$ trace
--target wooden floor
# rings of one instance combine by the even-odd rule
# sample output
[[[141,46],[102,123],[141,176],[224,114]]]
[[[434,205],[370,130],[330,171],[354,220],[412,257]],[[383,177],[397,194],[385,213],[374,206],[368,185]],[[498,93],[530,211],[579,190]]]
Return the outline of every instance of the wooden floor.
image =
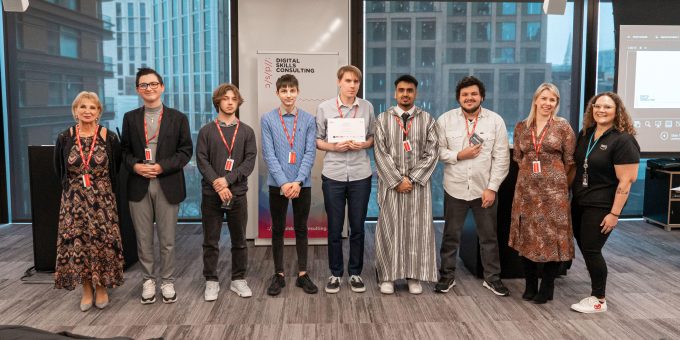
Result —
[[[11,225],[0,227],[0,325],[19,324],[56,332],[63,331],[98,337],[124,336],[141,339],[159,337],[170,339],[236,339],[240,338],[271,339],[454,339],[458,338],[551,339],[640,339],[680,338],[680,231],[667,232],[641,221],[622,221],[604,249],[609,268],[608,293],[609,312],[595,315],[580,314],[569,310],[569,306],[590,293],[589,277],[579,253],[568,275],[556,281],[555,299],[546,305],[536,305],[522,301],[523,279],[504,280],[511,291],[511,297],[496,297],[465,269],[459,261],[456,287],[446,295],[434,294],[432,284],[427,284],[421,296],[411,296],[404,283],[398,284],[396,295],[384,296],[379,293],[374,274],[374,228],[370,224],[367,232],[364,275],[369,290],[362,294],[351,293],[345,282],[339,295],[327,295],[322,288],[328,276],[326,246],[316,246],[309,249],[309,272],[321,289],[318,295],[307,295],[294,286],[294,278],[289,276],[282,295],[274,298],[266,296],[266,287],[273,268],[270,247],[250,247],[248,282],[255,296],[245,300],[228,291],[230,263],[228,234],[224,234],[221,244],[220,273],[222,290],[217,302],[204,302],[201,256],[202,236],[199,225],[181,225],[177,241],[177,303],[168,305],[158,301],[152,305],[141,305],[139,301],[141,278],[137,264],[126,272],[126,284],[110,293],[111,303],[104,311],[93,309],[84,313],[78,309],[80,291],[54,290],[51,284],[25,284],[20,278],[33,261],[30,225]],[[286,271],[294,273],[294,247],[285,247]]]

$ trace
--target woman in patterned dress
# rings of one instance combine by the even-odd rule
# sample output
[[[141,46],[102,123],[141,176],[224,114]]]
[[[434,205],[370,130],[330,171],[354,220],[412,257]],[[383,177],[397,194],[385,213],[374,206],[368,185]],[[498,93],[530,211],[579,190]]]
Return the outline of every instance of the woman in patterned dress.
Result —
[[[73,291],[79,283],[84,287],[80,305],[82,311],[88,311],[93,304],[102,310],[109,302],[107,288],[113,288],[123,284],[123,257],[116,202],[114,191],[120,162],[120,148],[117,136],[98,125],[102,107],[97,95],[92,92],[80,92],[72,103],[72,112],[77,124],[61,133],[57,139],[54,157],[55,169],[62,182],[62,193],[59,217],[55,279],[55,288],[62,288]]]
[[[556,116],[559,109],[560,92],[554,84],[544,83],[539,86],[534,95],[529,116],[517,124],[514,131],[513,159],[518,163],[519,169],[512,209],[509,245],[520,253],[524,267],[526,283],[523,299],[537,303],[545,303],[553,298],[554,282],[561,262],[571,260],[574,256],[573,232],[570,219],[569,184],[568,175],[574,164],[575,135],[569,123],[564,119]],[[539,290],[537,270],[539,263],[544,263],[541,284]]]

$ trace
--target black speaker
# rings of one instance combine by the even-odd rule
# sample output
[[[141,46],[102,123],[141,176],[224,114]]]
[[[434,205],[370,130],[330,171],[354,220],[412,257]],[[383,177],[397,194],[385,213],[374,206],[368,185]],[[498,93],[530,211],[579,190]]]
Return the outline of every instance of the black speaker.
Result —
[[[29,162],[29,171],[33,240],[35,270],[42,272],[51,272],[55,271],[57,233],[61,193],[61,179],[57,177],[54,169],[53,158],[54,146],[28,146]]]
[[[54,272],[56,262],[56,248],[60,203],[62,190],[61,185],[61,179],[55,174],[53,160],[54,146],[29,146],[29,175],[30,181],[33,239],[35,271]],[[122,166],[119,178],[119,189],[116,197],[119,217],[119,225],[122,241],[125,269],[138,261],[136,238],[124,190],[128,174]]]

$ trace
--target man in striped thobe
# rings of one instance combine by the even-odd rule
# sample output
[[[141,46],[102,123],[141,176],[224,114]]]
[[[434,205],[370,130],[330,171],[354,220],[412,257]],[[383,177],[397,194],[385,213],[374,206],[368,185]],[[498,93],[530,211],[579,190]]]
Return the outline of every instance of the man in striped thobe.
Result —
[[[376,124],[375,139],[375,157],[379,179],[378,184],[378,201],[380,212],[376,229],[376,266],[381,293],[392,294],[394,290],[394,280],[406,278],[411,294],[422,294],[422,287],[419,281],[437,281],[436,253],[432,212],[432,200],[430,180],[438,159],[438,141],[436,121],[426,112],[414,105],[417,92],[417,80],[411,75],[403,75],[395,81],[395,95],[398,105],[389,108],[378,116]]]

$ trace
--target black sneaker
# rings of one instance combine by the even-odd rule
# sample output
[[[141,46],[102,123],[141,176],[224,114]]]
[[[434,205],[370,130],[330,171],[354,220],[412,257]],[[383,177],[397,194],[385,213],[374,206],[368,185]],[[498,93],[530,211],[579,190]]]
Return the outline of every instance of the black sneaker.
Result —
[[[357,293],[365,292],[366,290],[365,284],[363,282],[362,278],[358,275],[351,275],[349,281],[350,287],[353,292],[359,292]]]
[[[325,292],[327,293],[334,294],[339,292],[341,283],[341,278],[339,277],[334,276],[330,276],[328,280],[327,284],[325,287]]]
[[[440,278],[436,284],[435,287],[435,292],[440,293],[447,293],[452,288],[456,285],[455,279],[453,278]]]
[[[319,291],[318,290],[317,286],[313,283],[310,277],[306,273],[303,275],[298,277],[296,281],[296,286],[302,288],[305,293],[310,294],[315,294]]]
[[[285,279],[282,275],[276,274],[274,274],[271,280],[271,284],[267,290],[267,294],[271,296],[275,296],[279,294],[280,294],[282,288],[285,287]]]
[[[495,294],[501,296],[508,296],[509,294],[509,290],[505,287],[500,279],[492,282],[484,281],[483,286],[488,289],[492,291]]]

